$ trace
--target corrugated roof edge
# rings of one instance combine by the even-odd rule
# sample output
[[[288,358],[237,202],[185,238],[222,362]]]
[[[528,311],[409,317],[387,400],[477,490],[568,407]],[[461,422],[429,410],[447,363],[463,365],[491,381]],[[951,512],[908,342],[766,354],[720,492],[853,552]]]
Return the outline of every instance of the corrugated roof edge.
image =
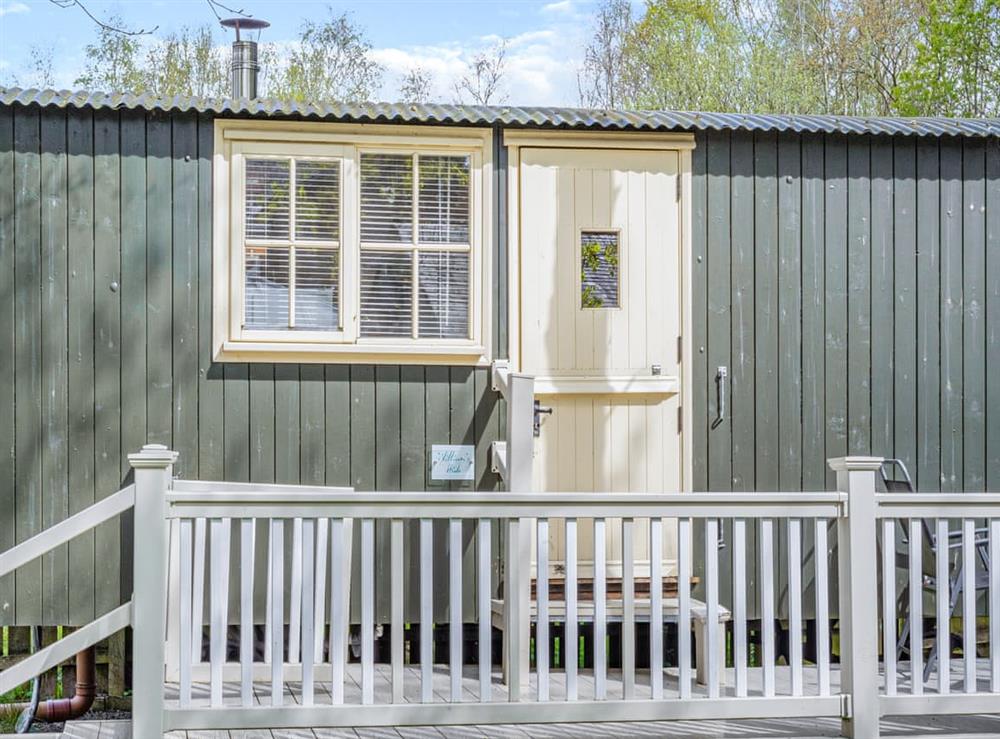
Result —
[[[322,103],[310,104],[270,99],[235,99],[124,93],[11,88],[0,87],[0,105],[32,105],[94,109],[133,109],[205,113],[222,116],[262,118],[285,118],[347,122],[377,122],[487,126],[497,124],[513,127],[565,129],[669,131],[741,130],[810,133],[862,133],[896,135],[1000,137],[1000,118],[972,119],[925,117],[864,117],[801,115],[767,115],[666,111],[626,111],[553,107],[481,106],[393,103]]]

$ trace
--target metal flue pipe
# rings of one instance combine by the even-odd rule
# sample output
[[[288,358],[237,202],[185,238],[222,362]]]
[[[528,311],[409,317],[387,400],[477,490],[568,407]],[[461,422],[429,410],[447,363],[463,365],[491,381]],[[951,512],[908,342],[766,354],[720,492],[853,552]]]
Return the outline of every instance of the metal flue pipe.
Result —
[[[230,67],[231,79],[231,94],[233,98],[256,98],[258,94],[258,79],[259,73],[258,48],[257,41],[241,39],[240,30],[260,30],[269,26],[266,21],[250,18],[239,17],[222,20],[221,24],[225,27],[234,29],[236,33],[236,39],[232,45],[231,63]]]

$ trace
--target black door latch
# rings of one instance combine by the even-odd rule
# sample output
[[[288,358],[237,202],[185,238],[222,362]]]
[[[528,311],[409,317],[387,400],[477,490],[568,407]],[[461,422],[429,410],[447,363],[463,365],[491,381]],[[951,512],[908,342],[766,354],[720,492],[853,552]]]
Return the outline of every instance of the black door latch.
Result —
[[[549,415],[553,413],[552,407],[543,407],[539,400],[535,399],[533,409],[533,434],[536,438],[540,436],[541,418],[542,414]]]

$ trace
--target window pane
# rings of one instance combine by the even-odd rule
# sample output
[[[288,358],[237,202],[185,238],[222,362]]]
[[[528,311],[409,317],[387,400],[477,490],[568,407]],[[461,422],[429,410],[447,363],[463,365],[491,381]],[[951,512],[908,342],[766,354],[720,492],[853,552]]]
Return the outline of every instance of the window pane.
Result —
[[[419,336],[423,338],[469,338],[469,254],[464,252],[420,252],[419,260]]]
[[[368,242],[412,243],[412,155],[362,153],[361,158],[360,186],[361,190],[361,241]]]
[[[339,251],[334,249],[309,249],[298,247],[295,253],[295,288],[294,292],[295,314],[295,327],[299,329],[320,330],[335,330],[339,328]]]
[[[408,252],[383,252],[361,251],[360,298],[361,302],[360,331],[362,336],[412,336],[412,254]]]
[[[246,191],[245,204],[246,211],[245,218],[246,239],[289,239],[289,187],[290,165],[289,160],[257,159],[247,159],[246,163],[245,182]]]
[[[297,161],[295,183],[296,238],[335,241],[339,239],[340,203],[340,162],[312,161]]]
[[[282,329],[288,327],[289,262],[287,249],[282,247],[271,248],[249,247],[246,254],[245,311],[245,324],[248,329]]]
[[[419,175],[419,240],[425,243],[469,243],[470,158],[466,156],[420,156],[418,161]]]
[[[606,308],[619,306],[619,253],[618,232],[582,231],[581,236],[581,308]]]

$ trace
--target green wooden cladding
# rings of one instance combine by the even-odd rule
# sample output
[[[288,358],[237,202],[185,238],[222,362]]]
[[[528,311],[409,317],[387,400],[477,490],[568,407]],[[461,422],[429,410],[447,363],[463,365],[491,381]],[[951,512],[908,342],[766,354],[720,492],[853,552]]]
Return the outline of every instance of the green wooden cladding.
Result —
[[[475,444],[478,489],[498,484],[488,469],[488,446],[501,432],[501,415],[485,369],[416,366],[217,364],[210,362],[212,119],[206,115],[11,106],[0,108],[0,526],[0,548],[6,548],[117,489],[127,473],[125,455],[148,441],[166,443],[181,452],[177,472],[185,477],[355,486],[366,491],[430,488],[428,450],[433,442]],[[849,453],[899,456],[907,462],[921,490],[997,489],[1000,479],[1000,374],[987,369],[1000,363],[1000,140],[733,132],[698,133],[693,158],[693,302],[694,488],[717,490],[818,490],[832,485],[825,458]],[[128,586],[129,528],[112,522],[0,581],[0,623],[80,624],[118,604]],[[504,150],[497,143],[494,333],[498,354],[506,344],[507,295]],[[725,422],[711,429],[716,412],[715,370],[729,367],[730,410]],[[439,537],[440,577],[445,575],[444,540]],[[754,596],[757,563],[749,564],[750,592]]]
[[[214,128],[211,118],[157,113],[65,110],[15,106],[0,109],[0,453],[0,550],[15,544],[118,489],[129,472],[125,456],[148,441],[167,444],[181,453],[176,473],[191,478],[354,486],[358,489],[495,489],[498,480],[488,470],[488,444],[498,436],[500,412],[486,369],[462,367],[215,364],[210,359],[211,295],[211,164]],[[120,603],[129,580],[130,527],[111,522],[0,581],[0,624],[83,624]],[[429,449],[432,442],[476,445],[476,482],[437,483],[429,479]],[[388,533],[378,545],[388,553]]]

